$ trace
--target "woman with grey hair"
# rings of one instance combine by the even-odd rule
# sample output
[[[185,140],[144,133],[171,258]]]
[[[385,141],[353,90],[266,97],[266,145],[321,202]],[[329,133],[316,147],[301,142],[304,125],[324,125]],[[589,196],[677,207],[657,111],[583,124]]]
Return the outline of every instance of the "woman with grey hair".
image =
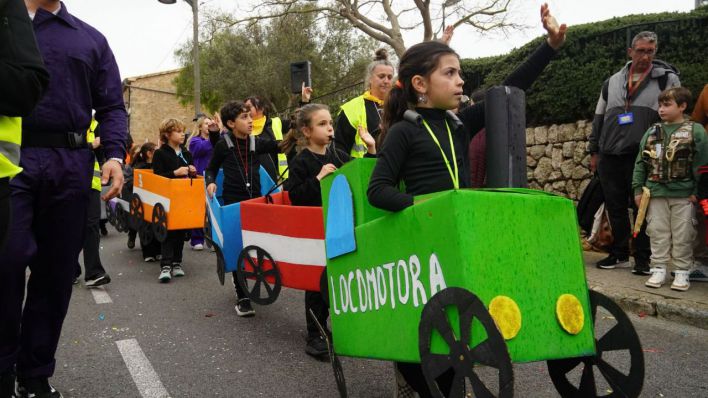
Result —
[[[342,105],[337,121],[335,132],[335,142],[336,148],[347,153],[353,158],[362,158],[367,152],[367,147],[358,134],[358,129],[366,129],[376,140],[379,136],[383,102],[391,89],[394,75],[394,66],[388,59],[388,52],[384,49],[378,49],[375,54],[374,60],[367,66],[365,79],[366,91],[361,95],[354,98]]]

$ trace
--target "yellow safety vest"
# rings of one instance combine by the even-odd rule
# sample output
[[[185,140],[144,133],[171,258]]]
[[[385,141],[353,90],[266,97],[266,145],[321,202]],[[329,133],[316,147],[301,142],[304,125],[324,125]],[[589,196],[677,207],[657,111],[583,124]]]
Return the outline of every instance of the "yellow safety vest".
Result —
[[[0,178],[13,177],[23,170],[19,165],[20,161],[21,127],[22,123],[20,117],[10,117],[0,115]]]
[[[101,192],[101,171],[97,160],[95,160],[91,187],[95,190]],[[95,139],[95,134],[94,132],[98,124],[98,122],[93,118],[91,124],[87,132],[87,141],[90,147]]]
[[[347,102],[341,106],[341,112],[344,112],[348,120],[355,131],[354,144],[350,152],[350,156],[353,158],[363,158],[368,150],[365,143],[358,134],[358,127],[361,126],[368,129],[366,117],[366,112],[364,96],[360,95]]]
[[[283,180],[288,178],[288,165],[287,158],[286,154],[278,153],[278,173],[282,176]],[[271,126],[274,136],[277,141],[283,141],[282,125],[282,121],[279,117],[271,118]]]

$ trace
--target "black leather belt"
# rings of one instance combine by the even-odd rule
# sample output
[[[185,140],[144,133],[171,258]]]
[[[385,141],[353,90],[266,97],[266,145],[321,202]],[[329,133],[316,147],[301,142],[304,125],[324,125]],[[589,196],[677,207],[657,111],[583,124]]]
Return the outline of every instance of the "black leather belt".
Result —
[[[64,148],[75,149],[88,148],[86,133],[69,132],[59,133],[48,133],[24,132],[23,130],[21,147],[26,147]]]

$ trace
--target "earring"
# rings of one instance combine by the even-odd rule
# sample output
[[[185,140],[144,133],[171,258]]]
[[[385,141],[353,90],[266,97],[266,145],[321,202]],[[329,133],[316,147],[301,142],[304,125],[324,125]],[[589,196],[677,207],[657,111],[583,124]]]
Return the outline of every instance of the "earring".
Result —
[[[426,95],[424,94],[418,94],[418,103],[427,103],[428,100]]]

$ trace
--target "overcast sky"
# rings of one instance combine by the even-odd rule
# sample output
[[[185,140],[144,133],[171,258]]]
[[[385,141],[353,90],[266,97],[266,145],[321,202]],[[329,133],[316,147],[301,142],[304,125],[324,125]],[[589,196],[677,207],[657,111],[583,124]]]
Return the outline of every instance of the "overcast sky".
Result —
[[[182,0],[173,5],[164,5],[155,0],[64,0],[67,9],[73,14],[96,28],[106,36],[113,50],[119,65],[122,78],[161,71],[179,67],[174,56],[174,51],[192,37],[192,9]],[[599,0],[581,2],[577,0],[548,0],[551,10],[560,22],[571,26],[631,14],[671,11],[689,11],[694,8],[695,0]],[[523,31],[513,32],[507,37],[500,34],[490,34],[484,37],[469,29],[459,28],[451,44],[465,59],[505,53],[544,33],[539,20],[538,10],[542,1],[516,0],[514,12],[518,20],[531,27]],[[241,15],[248,6],[249,0],[199,0],[202,8],[220,8]],[[419,41],[420,33],[406,36],[406,44],[411,45]]]

